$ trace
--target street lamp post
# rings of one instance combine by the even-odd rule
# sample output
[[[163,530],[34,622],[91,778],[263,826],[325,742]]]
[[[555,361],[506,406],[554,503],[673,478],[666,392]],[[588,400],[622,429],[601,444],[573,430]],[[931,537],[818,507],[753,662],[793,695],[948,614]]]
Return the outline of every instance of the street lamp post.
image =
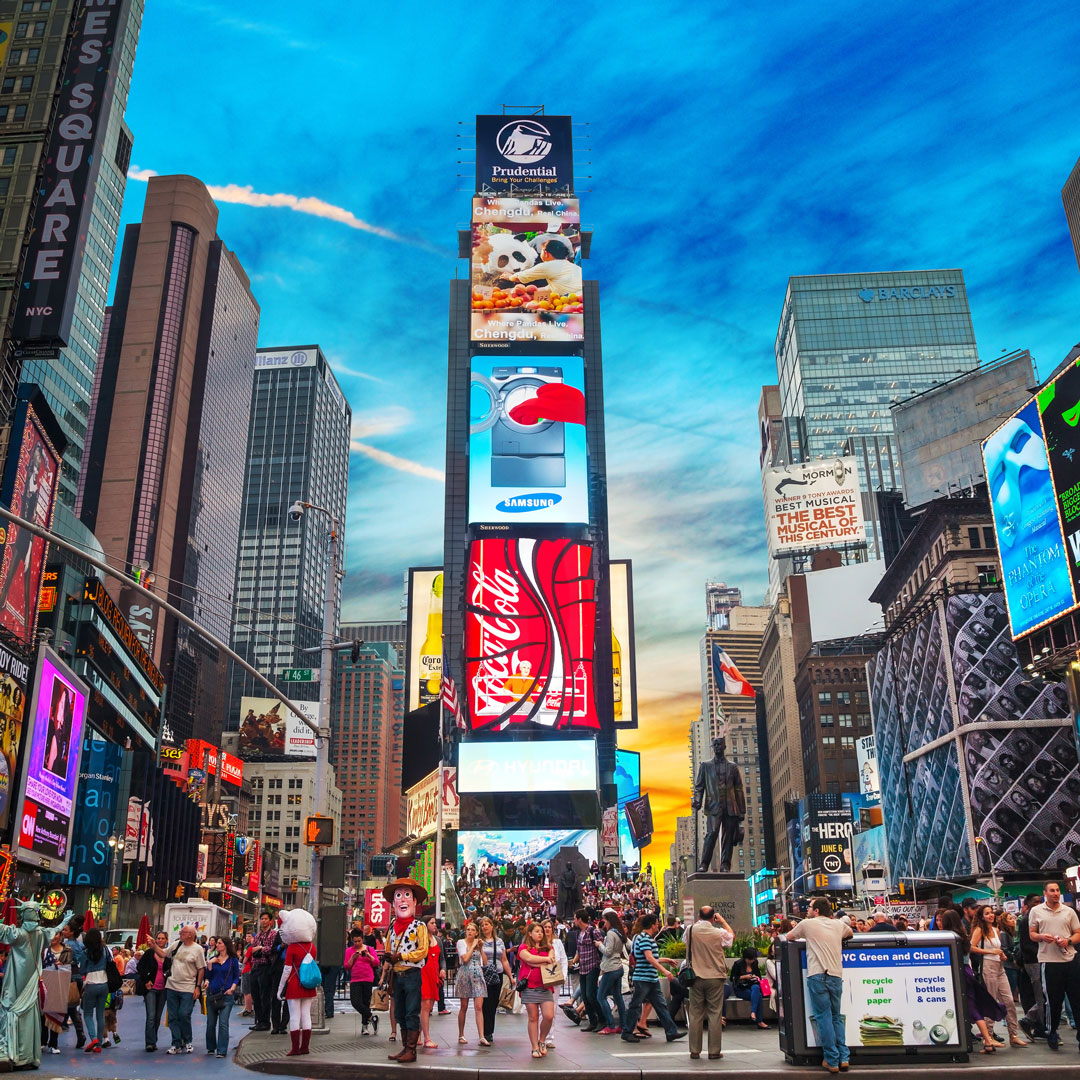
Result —
[[[328,518],[330,527],[322,640],[320,652],[320,686],[314,803],[316,816],[324,816],[328,805],[328,770],[329,758],[331,681],[336,638],[335,600],[338,581],[341,576],[340,563],[340,523],[328,509],[309,502],[298,500],[289,508],[290,518],[298,523],[306,510],[318,511]],[[318,848],[312,846],[308,909],[318,917],[321,881],[321,868]]]
[[[996,872],[996,858],[988,842],[980,835],[975,835],[975,842],[977,847],[980,843],[986,848],[990,862],[990,867],[989,884],[994,896],[995,907],[998,904],[1000,880]]]
[[[822,872],[822,868],[813,868],[795,877],[783,890],[781,895],[782,901],[782,909],[786,917],[787,909],[787,893],[792,890],[792,901],[794,897],[793,889],[798,882],[812,875]]]
[[[119,905],[119,869],[121,865],[125,842],[125,837],[115,833],[109,836],[107,843],[110,849],[110,923],[114,929],[119,923],[118,915]]]

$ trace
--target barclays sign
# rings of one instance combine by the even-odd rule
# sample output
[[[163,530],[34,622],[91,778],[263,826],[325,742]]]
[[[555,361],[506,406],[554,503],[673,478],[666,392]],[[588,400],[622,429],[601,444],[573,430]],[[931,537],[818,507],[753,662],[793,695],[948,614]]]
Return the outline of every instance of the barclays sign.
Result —
[[[876,300],[923,299],[942,299],[956,297],[956,285],[924,285],[907,287],[891,287],[873,289],[867,288],[858,290],[858,295],[863,302],[869,303]]]

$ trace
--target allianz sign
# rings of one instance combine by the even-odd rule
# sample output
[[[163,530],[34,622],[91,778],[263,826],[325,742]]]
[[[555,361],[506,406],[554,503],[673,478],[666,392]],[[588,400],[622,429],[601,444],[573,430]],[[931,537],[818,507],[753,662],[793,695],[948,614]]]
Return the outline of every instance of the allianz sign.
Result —
[[[880,300],[901,299],[917,299],[930,298],[939,299],[956,297],[956,285],[925,285],[923,286],[881,288],[875,289],[859,289],[858,294],[862,301],[869,303],[876,299]]]

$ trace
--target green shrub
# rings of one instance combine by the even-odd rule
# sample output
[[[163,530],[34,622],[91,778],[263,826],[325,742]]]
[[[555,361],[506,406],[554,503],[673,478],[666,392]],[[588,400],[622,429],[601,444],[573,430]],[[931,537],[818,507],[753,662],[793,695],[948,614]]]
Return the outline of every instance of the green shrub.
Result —
[[[686,947],[684,941],[673,939],[669,939],[661,946],[659,956],[671,959],[684,959],[686,954]]]

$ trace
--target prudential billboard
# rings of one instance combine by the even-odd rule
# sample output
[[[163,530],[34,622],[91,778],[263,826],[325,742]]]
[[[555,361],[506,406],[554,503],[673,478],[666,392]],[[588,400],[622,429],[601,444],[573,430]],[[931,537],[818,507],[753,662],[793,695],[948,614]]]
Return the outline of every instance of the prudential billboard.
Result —
[[[588,523],[589,517],[583,358],[571,356],[550,357],[550,364],[538,365],[536,359],[501,355],[495,358],[473,357],[471,372],[469,462],[469,523],[474,524],[503,524],[509,527],[548,524]]]

